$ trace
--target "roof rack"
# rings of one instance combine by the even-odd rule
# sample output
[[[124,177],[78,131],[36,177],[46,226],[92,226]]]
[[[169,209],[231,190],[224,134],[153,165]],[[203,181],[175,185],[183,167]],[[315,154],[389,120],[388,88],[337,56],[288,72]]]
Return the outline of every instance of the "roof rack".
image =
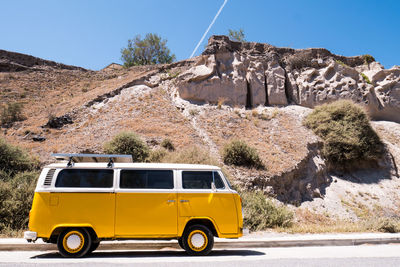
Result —
[[[74,162],[75,163],[82,162],[108,162],[108,167],[112,167],[113,162],[122,163],[131,163],[133,162],[132,157],[131,155],[127,155],[107,154],[81,154],[59,153],[54,153],[50,156],[52,156],[56,158],[56,160],[68,161],[67,166],[72,166]]]

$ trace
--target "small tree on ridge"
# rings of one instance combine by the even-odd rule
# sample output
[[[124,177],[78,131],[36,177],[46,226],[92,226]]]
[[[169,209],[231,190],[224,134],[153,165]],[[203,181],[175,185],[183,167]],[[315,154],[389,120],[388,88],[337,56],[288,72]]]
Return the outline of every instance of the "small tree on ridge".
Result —
[[[134,66],[141,65],[164,64],[173,62],[175,59],[175,55],[170,53],[170,49],[166,46],[167,40],[163,39],[159,35],[152,33],[148,33],[143,40],[140,35],[136,35],[133,39],[128,39],[128,47],[121,49],[121,58],[123,62],[125,67],[129,67]]]

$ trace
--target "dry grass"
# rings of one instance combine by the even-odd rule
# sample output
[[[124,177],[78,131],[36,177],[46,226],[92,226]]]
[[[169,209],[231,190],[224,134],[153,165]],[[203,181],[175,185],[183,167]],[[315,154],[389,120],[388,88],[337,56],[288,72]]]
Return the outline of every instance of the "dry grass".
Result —
[[[313,139],[313,134],[301,125],[301,121],[298,118],[277,109],[271,109],[267,111],[259,112],[258,117],[263,116],[268,116],[268,119],[258,119],[252,116],[252,111],[245,113],[249,119],[242,118],[239,110],[230,111],[214,109],[204,110],[197,118],[199,125],[206,131],[221,152],[227,141],[234,139],[239,139],[244,141],[250,146],[256,148],[262,161],[264,162],[266,169],[270,175],[277,174],[294,166],[307,152],[307,142]],[[297,134],[289,134],[294,132]]]
[[[366,217],[360,220],[355,221],[332,218],[327,214],[318,214],[306,209],[297,209],[295,215],[296,220],[291,227],[285,228],[277,228],[277,232],[296,233],[340,233],[363,232],[400,232],[400,219],[375,216]]]
[[[110,140],[113,136],[122,131],[133,131],[143,136],[146,141],[157,140],[161,141],[166,138],[170,139],[177,149],[189,146],[195,144],[202,145],[201,141],[186,119],[175,107],[170,100],[168,94],[159,89],[154,89],[147,93],[138,96],[124,97],[116,96],[120,100],[107,102],[104,106],[98,109],[86,108],[81,110],[75,115],[74,124],[68,125],[61,129],[57,130],[53,129],[49,130],[37,127],[46,123],[47,117],[45,112],[39,116],[33,126],[33,117],[28,119],[20,128],[12,129],[8,130],[7,140],[12,143],[18,144],[34,153],[38,153],[42,161],[48,161],[50,153],[55,152],[75,153],[82,151],[102,152],[102,144],[106,141]],[[29,138],[24,138],[25,129],[29,129],[29,131],[44,135],[47,139],[44,143],[34,142]],[[91,91],[101,92],[102,91],[98,88]],[[55,109],[59,110],[59,105],[54,104]],[[84,102],[82,98],[80,101]]]
[[[10,228],[6,228],[1,231],[0,232],[0,238],[23,238],[24,234],[24,232],[28,230],[29,229],[23,229],[15,230]]]

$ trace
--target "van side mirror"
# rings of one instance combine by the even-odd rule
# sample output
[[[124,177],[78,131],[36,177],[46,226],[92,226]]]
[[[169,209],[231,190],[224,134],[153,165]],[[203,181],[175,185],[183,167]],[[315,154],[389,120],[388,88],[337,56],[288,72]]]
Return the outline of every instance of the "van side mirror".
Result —
[[[217,191],[216,187],[214,182],[211,182],[211,187],[212,191],[215,191],[213,192]]]

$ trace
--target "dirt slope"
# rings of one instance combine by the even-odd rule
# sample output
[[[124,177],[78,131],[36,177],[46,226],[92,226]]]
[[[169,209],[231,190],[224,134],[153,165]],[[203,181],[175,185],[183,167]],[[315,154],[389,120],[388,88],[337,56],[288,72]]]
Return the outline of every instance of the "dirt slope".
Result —
[[[170,138],[178,150],[197,145],[209,151],[223,164],[221,158],[221,150],[228,141],[235,139],[243,140],[258,150],[267,170],[254,170],[224,166],[234,182],[248,189],[260,189],[282,201],[317,213],[344,218],[359,218],[363,212],[368,214],[384,210],[386,214],[399,216],[399,198],[400,180],[397,169],[400,161],[400,124],[392,122],[373,122],[374,127],[385,142],[391,154],[388,165],[392,164],[390,170],[366,170],[347,176],[339,176],[328,173],[319,152],[320,140],[309,130],[302,126],[302,119],[311,109],[295,105],[283,107],[260,106],[249,110],[243,107],[227,106],[223,102],[212,104],[195,104],[180,98],[178,76],[192,67],[196,59],[164,66],[136,67],[129,69],[114,69],[101,71],[71,70],[49,68],[38,71],[27,70],[16,72],[0,72],[1,104],[19,102],[24,104],[23,109],[26,120],[14,123],[11,128],[1,128],[1,137],[28,150],[31,154],[36,155],[44,162],[50,162],[50,152],[92,152],[101,153],[103,144],[119,132],[125,130],[134,131],[144,138],[152,148],[157,148],[164,138]],[[52,118],[68,114],[73,122],[56,129],[43,127]],[[46,139],[41,142],[33,141],[37,135]]]

